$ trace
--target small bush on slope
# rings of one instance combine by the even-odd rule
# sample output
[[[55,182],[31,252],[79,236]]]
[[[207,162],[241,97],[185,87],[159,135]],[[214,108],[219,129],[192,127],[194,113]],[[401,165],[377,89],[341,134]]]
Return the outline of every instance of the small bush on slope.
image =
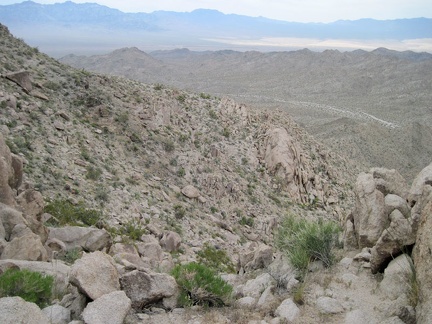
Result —
[[[305,275],[310,262],[314,260],[321,260],[326,267],[332,266],[334,260],[334,256],[332,250],[337,241],[337,235],[339,231],[339,227],[335,223],[322,221],[314,222],[310,222],[303,219],[297,219],[292,216],[288,216],[283,221],[279,228],[276,238],[276,243],[279,249],[286,253],[292,265],[298,270],[301,277]]]
[[[18,296],[29,302],[35,303],[42,308],[48,305],[51,300],[54,277],[43,275],[37,272],[33,272],[25,269],[21,270],[9,269],[0,276],[0,297],[9,297]]]
[[[66,200],[57,199],[50,202],[45,206],[44,211],[52,215],[56,219],[50,219],[48,222],[49,225],[55,226],[76,225],[97,226],[101,226],[103,220],[103,216],[101,212],[97,210],[91,209],[86,208],[83,203],[75,205]]]
[[[219,307],[221,306],[228,305],[232,290],[232,286],[228,284],[212,270],[203,264],[193,262],[183,265],[178,265],[173,269],[172,274],[176,280],[181,290],[179,298],[179,304],[183,306],[201,305],[206,306],[214,306]]]
[[[197,253],[199,262],[207,266],[217,272],[236,273],[234,265],[224,250],[217,249],[214,247],[206,243],[203,249]]]

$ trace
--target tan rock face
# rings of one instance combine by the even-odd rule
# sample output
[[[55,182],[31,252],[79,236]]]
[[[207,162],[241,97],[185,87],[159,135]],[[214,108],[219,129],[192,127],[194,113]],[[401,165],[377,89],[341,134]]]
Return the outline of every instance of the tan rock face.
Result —
[[[67,251],[75,248],[79,248],[87,251],[92,252],[106,248],[111,244],[111,238],[107,231],[100,229],[86,227],[70,226],[66,226],[61,228],[50,228],[49,239],[57,239],[63,242]]]
[[[155,303],[159,301],[165,300],[164,304],[168,304],[172,301],[169,299],[175,299],[178,292],[177,284],[174,278],[166,274],[147,272],[135,270],[122,276],[120,280],[122,289],[131,300],[132,302],[132,307],[136,310],[140,310],[147,305]],[[175,304],[170,306],[175,306]]]
[[[355,188],[356,196],[356,206],[353,212],[354,218],[354,224],[357,234],[359,248],[368,247],[372,247],[378,240],[382,232],[388,225],[387,215],[385,213],[384,198],[385,200],[384,194],[375,188],[375,183],[372,175],[363,173],[358,176]]]
[[[86,254],[73,265],[70,275],[70,282],[77,287],[90,298],[94,300],[108,293],[115,291],[120,290],[119,278],[117,270],[111,257],[103,252],[96,251],[92,253]]]
[[[297,201],[302,201],[302,191],[299,177],[300,175],[300,167],[298,158],[299,150],[294,143],[293,139],[284,128],[274,128],[266,134],[266,139],[263,145],[263,158],[267,168],[273,175],[279,178],[283,181],[282,186],[286,188],[290,196]]]
[[[160,241],[160,244],[163,249],[168,252],[172,252],[178,250],[182,241],[180,236],[177,232],[168,231],[163,234],[163,236]]]
[[[31,92],[33,88],[30,77],[30,73],[27,71],[22,71],[18,72],[12,73],[6,75],[6,78],[14,82],[20,86],[21,87],[28,93],[30,93]]]
[[[15,171],[12,165],[12,156],[9,148],[6,144],[4,140],[3,136],[0,132],[0,202],[10,206],[15,206],[14,194],[11,185],[15,184],[20,181],[15,178]],[[22,178],[22,173],[20,175],[16,175]]]
[[[432,186],[428,185],[423,187],[423,194],[417,203],[418,204],[423,200],[423,206],[421,213],[416,242],[413,252],[413,258],[416,270],[416,277],[418,281],[419,290],[419,303],[417,307],[417,323],[425,324],[432,322],[432,279],[430,273],[432,265],[432,258],[431,254],[432,248],[432,237],[430,233],[432,226]]]
[[[0,309],[2,310],[0,313],[0,323],[25,323],[34,324],[45,323],[49,323],[49,320],[36,304],[24,301],[21,297],[6,297],[0,299]]]
[[[131,307],[131,301],[126,295],[123,291],[116,291],[104,295],[96,300],[88,304],[83,313],[82,316],[85,322],[85,323],[92,324],[104,323],[121,324],[123,323],[125,318]]]
[[[13,238],[5,247],[3,252],[1,255],[1,259],[5,260],[6,259],[27,260],[32,261],[47,261],[48,257],[47,251],[43,246],[39,236],[35,234],[27,227],[25,227],[26,230],[22,233]],[[18,226],[14,227],[17,228]]]
[[[188,185],[181,189],[182,194],[187,197],[192,199],[200,197],[200,193],[198,189],[191,185]]]

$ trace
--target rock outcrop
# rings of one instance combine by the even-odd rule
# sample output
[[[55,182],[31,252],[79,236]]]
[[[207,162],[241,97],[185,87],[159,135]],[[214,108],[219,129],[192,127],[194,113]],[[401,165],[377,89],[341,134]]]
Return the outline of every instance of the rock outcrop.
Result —
[[[418,285],[419,290],[417,312],[417,323],[424,324],[432,322],[432,282],[430,274],[430,270],[432,266],[432,257],[431,253],[432,249],[432,238],[430,234],[432,226],[432,185],[427,183],[423,183],[422,195],[416,198],[417,200],[416,204],[413,208],[420,217],[416,242],[413,252],[413,257]],[[415,208],[418,204],[422,208]]]
[[[432,303],[432,282],[428,273],[432,263],[431,251],[432,243],[429,233],[432,226],[431,218],[432,210],[432,164],[422,170],[414,180],[411,187],[408,191],[400,176],[394,170],[374,169],[368,174],[361,174],[357,180],[356,191],[356,205],[354,210],[347,220],[345,230],[345,243],[347,248],[370,247],[370,254],[366,256],[366,251],[358,255],[361,259],[370,260],[370,267],[372,272],[384,271],[384,278],[380,285],[381,289],[389,299],[394,301],[400,309],[405,309],[409,303],[416,303],[418,297],[417,316],[417,323],[428,323],[432,321],[431,307]],[[413,245],[413,261],[404,254],[397,257],[401,253],[409,251]],[[413,318],[412,314],[408,311],[408,318]]]
[[[351,214],[347,219],[345,227],[345,248],[371,248],[370,266],[373,273],[383,270],[391,260],[395,256],[402,252],[406,247],[415,244],[418,219],[411,211],[411,209],[406,200],[408,193],[407,186],[402,177],[396,170],[376,169],[371,169],[370,173],[361,173],[358,177],[355,188],[356,201],[354,209]]]

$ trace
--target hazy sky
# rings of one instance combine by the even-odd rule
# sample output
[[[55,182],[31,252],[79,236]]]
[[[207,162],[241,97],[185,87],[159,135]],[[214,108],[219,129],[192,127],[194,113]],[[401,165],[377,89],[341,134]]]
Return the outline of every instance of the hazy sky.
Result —
[[[263,16],[268,18],[299,22],[330,22],[343,19],[352,20],[363,18],[387,19],[423,17],[432,18],[432,0],[426,0],[92,0],[73,0],[77,3],[92,2],[118,9],[125,12],[151,12],[159,10],[180,11],[191,11],[198,8],[215,9],[225,13],[233,13],[251,16]],[[63,0],[38,0],[34,2],[49,4],[63,2]],[[22,0],[0,0],[0,4],[3,5],[22,2]]]

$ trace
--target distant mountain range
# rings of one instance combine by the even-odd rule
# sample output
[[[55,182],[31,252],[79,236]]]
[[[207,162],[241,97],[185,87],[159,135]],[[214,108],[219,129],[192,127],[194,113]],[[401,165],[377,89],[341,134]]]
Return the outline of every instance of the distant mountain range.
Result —
[[[154,49],[164,49],[176,47],[189,47],[211,49],[222,49],[212,47],[223,39],[246,40],[268,38],[297,38],[369,40],[384,39],[398,40],[432,38],[432,19],[424,18],[387,20],[383,21],[370,19],[364,19],[352,21],[342,20],[331,23],[299,23],[222,13],[215,10],[200,9],[190,12],[157,11],[152,13],[124,13],[118,10],[93,3],[77,4],[71,1],[50,5],[39,4],[31,1],[27,1],[17,4],[0,6],[0,22],[8,27],[16,35],[23,38],[32,45],[38,45],[49,52],[62,47],[63,54],[77,52],[84,47],[92,46],[93,52],[101,52],[106,46],[108,50],[126,46],[148,47],[150,43]]]

